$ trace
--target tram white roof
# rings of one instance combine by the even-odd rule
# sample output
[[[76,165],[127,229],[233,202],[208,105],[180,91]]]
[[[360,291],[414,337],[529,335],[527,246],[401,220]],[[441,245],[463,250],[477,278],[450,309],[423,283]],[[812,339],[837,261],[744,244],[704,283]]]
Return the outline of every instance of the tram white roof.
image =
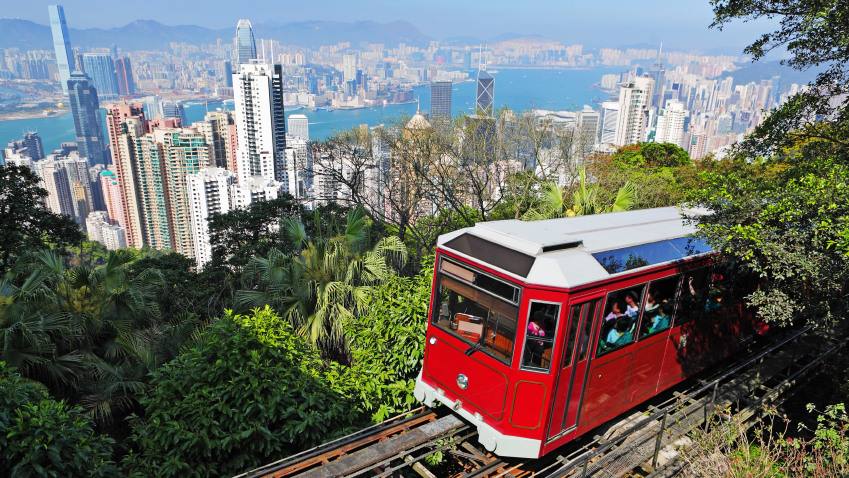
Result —
[[[479,262],[483,260],[473,252],[457,250],[448,243],[466,233],[531,257],[533,262],[526,276],[512,272],[489,261],[485,261],[488,265],[526,282],[538,285],[570,288],[604,279],[612,275],[592,254],[689,236],[697,231],[692,219],[707,214],[705,210],[665,207],[659,208],[537,221],[505,220],[478,223],[473,227],[463,229],[440,236],[438,245]]]

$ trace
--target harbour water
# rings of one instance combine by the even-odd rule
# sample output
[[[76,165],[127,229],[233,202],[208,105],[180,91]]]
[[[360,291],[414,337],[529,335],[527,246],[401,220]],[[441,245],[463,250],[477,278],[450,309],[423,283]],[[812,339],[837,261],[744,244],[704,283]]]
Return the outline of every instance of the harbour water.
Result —
[[[590,69],[503,69],[493,74],[495,78],[495,109],[505,107],[518,111],[533,109],[566,110],[580,109],[584,105],[595,105],[607,99],[607,94],[595,87],[603,74],[622,70],[615,68],[594,68]],[[371,126],[393,123],[416,113],[417,102],[404,104],[396,104],[379,107],[345,110],[330,110],[288,109],[287,114],[305,114],[309,119],[310,136],[312,140],[323,140],[339,132],[364,124]],[[4,121],[0,121],[0,149],[9,141],[20,138],[25,131],[36,131],[41,135],[46,153],[51,151],[64,141],[73,141],[75,137],[73,120],[69,112],[57,116]],[[477,86],[471,81],[454,84],[452,94],[452,112],[456,116],[473,111]],[[192,102],[184,107],[188,123],[202,119],[207,110],[222,108],[232,108],[232,102],[209,101],[211,102]],[[418,99],[418,107],[424,112],[429,111],[430,101],[429,86],[420,86],[415,89],[415,95]]]

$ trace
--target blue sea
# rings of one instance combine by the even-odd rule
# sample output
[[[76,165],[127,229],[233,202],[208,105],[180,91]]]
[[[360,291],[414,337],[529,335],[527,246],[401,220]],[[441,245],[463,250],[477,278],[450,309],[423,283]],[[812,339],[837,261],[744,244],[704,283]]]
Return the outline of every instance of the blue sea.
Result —
[[[523,111],[531,109],[569,110],[579,109],[584,105],[595,105],[607,99],[607,95],[595,86],[603,74],[621,71],[615,68],[593,68],[589,69],[504,69],[494,72],[495,82],[495,109],[506,107],[516,111]],[[364,124],[371,126],[392,123],[415,114],[417,103],[409,103],[351,110],[332,110],[288,109],[286,114],[303,113],[309,118],[310,137],[314,140],[323,140],[339,132]],[[36,131],[41,135],[46,153],[56,149],[62,141],[75,141],[73,120],[69,112],[58,116],[17,120],[0,121],[0,149],[9,141],[20,138],[25,131]],[[452,95],[452,111],[455,116],[473,112],[476,92],[474,82],[454,83]],[[189,123],[202,119],[207,110],[222,108],[232,108],[232,102],[209,101],[211,102],[192,102],[184,108]],[[430,99],[429,87],[423,86],[415,88],[415,95],[423,112],[429,111]]]

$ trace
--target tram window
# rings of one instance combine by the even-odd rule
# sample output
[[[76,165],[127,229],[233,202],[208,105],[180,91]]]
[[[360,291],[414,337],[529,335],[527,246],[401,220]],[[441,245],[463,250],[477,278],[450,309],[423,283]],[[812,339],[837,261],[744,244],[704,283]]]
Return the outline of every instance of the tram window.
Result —
[[[640,338],[655,334],[663,331],[669,329],[672,323],[675,311],[675,303],[681,278],[680,274],[675,276],[654,281],[652,281],[649,285],[644,302],[640,330]]]
[[[546,303],[530,302],[528,324],[526,330],[522,366],[524,368],[548,371],[550,367],[560,309],[559,305]]]
[[[497,359],[509,365],[512,358],[518,318],[518,308],[492,295],[451,277],[440,274],[437,299],[434,305],[433,324]]]
[[[567,334],[567,338],[566,345],[564,349],[564,357],[562,363],[562,367],[568,367],[571,363],[574,352],[574,348],[577,331],[581,316],[580,314],[581,310],[581,305],[573,305],[571,309],[569,321],[569,328]]]
[[[593,301],[587,306],[584,318],[584,324],[579,344],[579,349],[580,351],[578,361],[583,361],[587,356],[593,323],[595,316],[596,308],[599,301]]]
[[[598,356],[629,344],[633,342],[645,285],[639,286],[612,292],[608,296],[600,333],[597,354]]]
[[[686,273],[683,280],[677,313],[676,325],[686,323],[694,319],[701,318],[710,307],[708,302],[710,289],[710,270],[707,268],[701,268]]]

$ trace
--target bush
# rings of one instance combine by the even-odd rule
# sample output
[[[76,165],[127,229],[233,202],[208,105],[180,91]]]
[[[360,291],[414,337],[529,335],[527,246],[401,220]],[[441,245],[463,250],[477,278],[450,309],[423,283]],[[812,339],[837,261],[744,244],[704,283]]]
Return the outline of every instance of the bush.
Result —
[[[637,167],[679,167],[691,164],[691,160],[687,152],[679,146],[669,143],[638,143],[640,144],[625,146],[619,149],[614,155],[614,161],[624,166]]]
[[[43,385],[24,379],[0,361],[0,459],[0,476],[80,477],[116,476],[118,471],[111,459],[113,442],[110,438],[97,434],[82,408],[69,406],[63,402],[51,399]]]
[[[266,306],[247,315],[236,315],[229,312],[205,331],[197,344],[154,373],[149,392],[139,400],[145,409],[145,418],[133,417],[132,451],[124,461],[128,472],[141,476],[218,476],[240,472],[313,446],[336,434],[342,433],[359,418],[348,400],[331,390],[322,380],[322,363],[316,351],[294,333],[290,325]]]

